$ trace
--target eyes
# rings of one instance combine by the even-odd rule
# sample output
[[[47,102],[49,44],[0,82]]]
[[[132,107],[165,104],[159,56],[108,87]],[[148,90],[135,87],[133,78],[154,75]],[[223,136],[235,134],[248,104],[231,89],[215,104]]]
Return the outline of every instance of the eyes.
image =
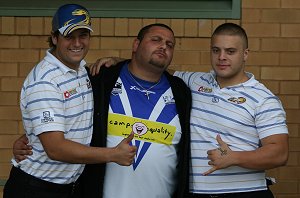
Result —
[[[80,33],[75,35],[73,34],[72,33],[64,37],[66,40],[70,40],[75,39],[78,37],[80,39],[85,39],[89,38],[90,34],[89,31],[83,31],[85,32],[80,32]]]
[[[151,41],[155,43],[160,44],[164,42],[166,42],[166,46],[170,49],[173,49],[175,45],[176,44],[170,41],[164,41],[163,38],[156,36],[153,37],[151,37]]]
[[[236,53],[237,51],[237,49],[233,48],[227,48],[226,50],[225,48],[225,53],[229,55],[232,55]],[[211,51],[213,54],[217,54],[221,53],[221,49],[216,47],[212,47],[211,50]]]

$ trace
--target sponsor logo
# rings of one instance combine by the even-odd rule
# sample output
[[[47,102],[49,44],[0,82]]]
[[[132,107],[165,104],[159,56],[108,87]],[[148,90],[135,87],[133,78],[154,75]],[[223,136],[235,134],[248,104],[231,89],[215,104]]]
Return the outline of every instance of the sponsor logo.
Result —
[[[143,134],[147,133],[148,128],[147,127],[144,123],[138,122],[137,122],[133,124],[132,129],[134,133],[140,136],[145,135]]]
[[[78,93],[75,87],[74,89],[68,90],[64,92],[64,98],[67,99],[73,95],[77,94]]]
[[[50,111],[44,111],[42,116],[44,117],[41,119],[41,123],[45,124],[46,123],[54,122],[54,119],[51,115]]]
[[[86,79],[87,85],[88,90],[89,89],[92,88],[91,81],[88,79]]]
[[[213,103],[218,103],[219,102],[219,98],[217,97],[213,97],[212,100]]]
[[[237,97],[232,97],[227,100],[229,101],[237,104],[241,104],[245,102],[246,102],[246,98],[242,97],[235,98]]]
[[[112,94],[114,95],[118,95],[122,93],[122,83],[118,82],[116,82],[116,83],[112,90]]]
[[[168,124],[132,117],[119,114],[109,113],[108,118],[108,135],[123,137],[127,137],[132,131],[134,134],[134,139],[130,143],[130,145],[135,145],[137,148],[137,152],[133,164],[132,163],[133,170],[136,170],[146,154],[149,148],[153,143],[160,144],[171,145],[176,132],[176,127]]]
[[[163,96],[163,99],[166,105],[171,104],[175,104],[175,101],[173,96]]]
[[[211,93],[212,92],[212,88],[204,87],[205,86],[201,86],[198,88],[198,92]]]

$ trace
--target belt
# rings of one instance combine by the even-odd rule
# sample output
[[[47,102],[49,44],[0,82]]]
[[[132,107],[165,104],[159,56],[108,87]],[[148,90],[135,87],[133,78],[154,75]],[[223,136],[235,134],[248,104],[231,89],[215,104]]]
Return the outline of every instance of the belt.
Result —
[[[20,181],[22,181],[26,184],[42,189],[52,191],[52,190],[56,192],[68,192],[73,193],[75,189],[78,184],[77,182],[68,184],[58,184],[42,180],[31,175],[26,173],[20,169],[13,166],[10,173],[12,177],[16,178]]]
[[[241,193],[232,193],[216,194],[201,194],[193,193],[189,193],[189,198],[228,198],[232,196],[233,195],[237,195]]]

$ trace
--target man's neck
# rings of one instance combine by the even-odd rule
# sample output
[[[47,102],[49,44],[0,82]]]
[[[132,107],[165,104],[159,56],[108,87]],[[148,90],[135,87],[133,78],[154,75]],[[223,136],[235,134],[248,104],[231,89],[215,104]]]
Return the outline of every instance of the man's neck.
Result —
[[[241,77],[233,79],[231,78],[222,78],[217,76],[216,79],[216,80],[218,83],[221,89],[222,88],[232,86],[234,86],[245,82],[249,80],[249,78],[245,72]]]
[[[159,81],[162,75],[162,73],[158,73],[149,71],[149,70],[144,69],[142,68],[147,66],[139,67],[134,64],[136,63],[130,62],[128,65],[128,69],[131,74],[140,79],[150,82],[154,82],[154,83]]]

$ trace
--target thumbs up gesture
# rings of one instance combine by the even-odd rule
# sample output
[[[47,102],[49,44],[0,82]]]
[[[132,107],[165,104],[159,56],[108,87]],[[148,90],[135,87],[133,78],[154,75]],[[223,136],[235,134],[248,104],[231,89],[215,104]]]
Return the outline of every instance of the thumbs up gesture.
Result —
[[[223,169],[233,165],[232,156],[233,152],[226,143],[222,140],[220,135],[218,134],[216,138],[217,141],[219,145],[220,146],[216,149],[206,151],[208,156],[207,156],[210,161],[207,163],[213,167],[209,169],[209,170],[204,173],[203,174],[203,175],[207,175],[219,169]]]
[[[114,148],[116,152],[115,151],[116,155],[114,157],[114,162],[118,163],[119,165],[128,166],[132,164],[136,153],[137,148],[135,146],[131,146],[130,143],[134,136],[134,135],[133,131],[129,136],[125,138]]]

